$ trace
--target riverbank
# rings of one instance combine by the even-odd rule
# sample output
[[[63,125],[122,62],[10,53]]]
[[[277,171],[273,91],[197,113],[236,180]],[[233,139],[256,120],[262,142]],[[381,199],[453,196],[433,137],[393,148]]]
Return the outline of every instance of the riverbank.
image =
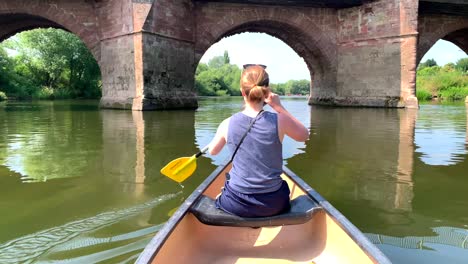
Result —
[[[468,73],[461,69],[455,67],[452,65],[448,64],[442,67],[436,66],[423,68],[418,70],[417,74],[416,91],[416,95],[419,101],[429,101],[433,100],[446,101],[461,101],[466,100],[468,93]]]

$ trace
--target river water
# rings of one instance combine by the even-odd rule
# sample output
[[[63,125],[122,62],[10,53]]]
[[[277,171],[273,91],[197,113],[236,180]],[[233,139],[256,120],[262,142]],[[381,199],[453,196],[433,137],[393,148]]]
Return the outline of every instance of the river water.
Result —
[[[160,168],[174,158],[191,155],[207,144],[214,135],[218,124],[241,107],[241,98],[200,98],[200,108],[196,111],[137,112],[99,109],[96,101],[17,102],[0,105],[0,263],[133,263],[146,244],[187,196],[193,191],[214,168],[228,157],[226,150],[215,157],[210,156],[199,158],[197,172],[180,186],[159,173]],[[288,139],[284,140],[284,156],[286,165],[300,176],[334,205],[395,263],[468,263],[468,154],[467,109],[465,104],[435,105],[422,105],[418,111],[410,110],[359,108],[336,108],[309,106],[305,98],[283,98],[284,106],[310,129],[310,139],[305,143],[297,143]]]

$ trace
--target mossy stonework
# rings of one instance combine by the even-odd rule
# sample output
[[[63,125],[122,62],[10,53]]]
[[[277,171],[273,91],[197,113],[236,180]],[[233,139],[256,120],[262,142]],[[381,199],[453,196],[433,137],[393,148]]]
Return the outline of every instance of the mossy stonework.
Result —
[[[309,3],[302,1],[225,1],[193,0],[115,0],[111,1],[63,0],[39,1],[5,0],[0,3],[0,41],[25,29],[44,27],[63,28],[79,36],[89,48],[100,65],[102,78],[102,92],[101,107],[140,110],[178,109],[182,108],[193,109],[198,106],[194,82],[195,69],[201,57],[209,47],[224,37],[243,32],[263,32],[283,40],[304,59],[311,73],[311,90],[309,103],[346,106],[395,107],[417,108],[418,104],[415,94],[416,66],[426,51],[438,40],[442,38],[453,42],[466,52],[468,48],[468,5],[457,0],[436,1],[428,0],[393,0],[355,1],[320,0]],[[442,15],[433,10],[443,10]]]

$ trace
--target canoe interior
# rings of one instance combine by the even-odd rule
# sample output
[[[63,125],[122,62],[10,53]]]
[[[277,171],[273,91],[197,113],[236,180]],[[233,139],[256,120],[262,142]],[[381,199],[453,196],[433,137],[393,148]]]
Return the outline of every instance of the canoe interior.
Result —
[[[157,254],[152,263],[260,263],[362,263],[375,263],[336,223],[326,212],[322,211],[315,215],[311,220],[304,224],[287,226],[258,228],[238,227],[208,226],[198,221],[191,213],[187,213],[176,226]],[[230,168],[227,167],[202,194],[215,198],[218,195],[225,179],[224,174]],[[288,182],[291,192],[291,199],[304,194],[304,190],[283,173],[283,178]]]

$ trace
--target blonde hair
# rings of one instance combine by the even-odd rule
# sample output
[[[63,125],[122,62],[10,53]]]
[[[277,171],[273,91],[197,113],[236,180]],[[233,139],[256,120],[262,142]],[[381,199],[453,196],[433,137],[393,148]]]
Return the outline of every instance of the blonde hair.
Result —
[[[264,66],[256,65],[252,65],[254,66],[249,66],[243,70],[240,81],[240,87],[247,97],[248,101],[253,102],[260,102],[265,99],[268,95],[270,91],[268,88],[269,84],[269,75],[265,70]]]

